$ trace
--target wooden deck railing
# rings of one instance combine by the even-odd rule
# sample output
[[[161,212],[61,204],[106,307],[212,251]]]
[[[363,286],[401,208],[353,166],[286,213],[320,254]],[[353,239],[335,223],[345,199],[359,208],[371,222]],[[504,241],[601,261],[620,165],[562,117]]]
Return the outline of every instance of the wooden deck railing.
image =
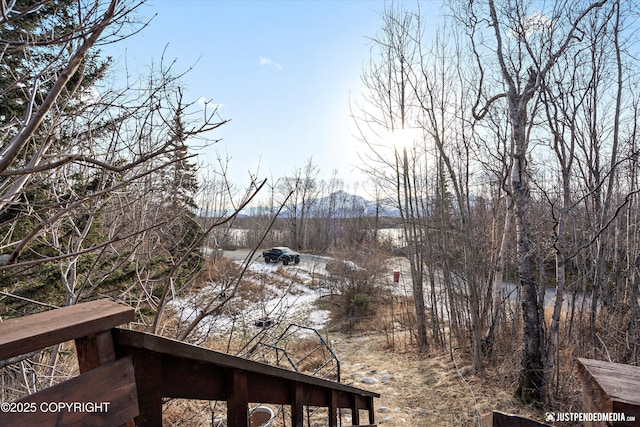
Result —
[[[607,421],[600,420],[588,421],[583,425],[590,427],[603,426],[614,426],[619,427],[640,425],[640,367],[636,366],[614,363],[590,359],[578,358],[578,373],[583,385],[583,397],[584,409],[586,413],[613,414],[613,420]]]
[[[16,319],[0,322],[0,361],[25,354],[65,341],[75,340],[81,375],[58,385],[31,395],[13,403],[15,408],[36,408],[32,413],[0,411],[0,426],[40,425],[67,425],[75,423],[98,426],[129,424],[141,426],[162,426],[162,398],[175,398],[226,401],[228,426],[248,426],[248,402],[290,406],[292,426],[303,426],[304,406],[324,407],[328,409],[327,426],[338,426],[338,408],[351,409],[352,425],[360,425],[361,411],[365,411],[367,425],[374,425],[374,400],[379,394],[338,383],[294,372],[150,334],[114,327],[133,320],[133,309],[105,300],[100,300]],[[49,411],[46,404],[52,402],[109,402],[107,411]]]

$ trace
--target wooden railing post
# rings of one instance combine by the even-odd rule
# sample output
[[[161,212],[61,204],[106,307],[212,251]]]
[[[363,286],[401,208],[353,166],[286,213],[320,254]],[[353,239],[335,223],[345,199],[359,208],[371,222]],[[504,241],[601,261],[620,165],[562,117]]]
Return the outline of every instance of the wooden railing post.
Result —
[[[328,410],[329,414],[329,427],[337,427],[338,423],[337,422],[337,390],[330,390],[329,402],[329,406]]]
[[[130,352],[133,357],[138,394],[138,402],[140,410],[140,415],[136,418],[136,422],[139,427],[149,427],[162,426],[162,408],[163,386],[162,363],[160,354],[146,353],[138,350],[134,350]]]
[[[357,395],[353,395],[352,398],[352,405],[351,409],[352,413],[352,425],[359,425],[360,423],[359,414],[360,404],[359,399]]]
[[[295,381],[292,385],[291,416],[292,427],[303,427],[304,418],[303,401],[303,392],[302,385]]]
[[[84,373],[108,363],[116,360],[112,333],[111,330],[105,330],[75,340],[78,364],[80,373]],[[132,419],[120,427],[135,427],[135,421]]]
[[[367,407],[369,408],[368,412],[369,424],[371,425],[375,424],[375,415],[374,408],[373,397],[366,397],[367,401]]]
[[[84,373],[116,359],[111,330],[107,330],[76,339],[75,342],[80,373]]]
[[[227,384],[227,418],[229,426],[248,426],[248,396],[247,377],[246,372],[234,369],[230,372]]]

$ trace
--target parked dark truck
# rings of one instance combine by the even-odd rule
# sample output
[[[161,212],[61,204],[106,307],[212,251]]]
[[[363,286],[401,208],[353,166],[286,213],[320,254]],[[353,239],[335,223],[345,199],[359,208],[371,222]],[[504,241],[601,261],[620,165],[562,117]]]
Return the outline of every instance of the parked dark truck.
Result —
[[[266,263],[269,263],[273,261],[278,262],[282,262],[284,266],[292,263],[298,264],[300,261],[300,254],[291,250],[287,247],[274,247],[269,250],[263,251],[262,255],[264,258]]]

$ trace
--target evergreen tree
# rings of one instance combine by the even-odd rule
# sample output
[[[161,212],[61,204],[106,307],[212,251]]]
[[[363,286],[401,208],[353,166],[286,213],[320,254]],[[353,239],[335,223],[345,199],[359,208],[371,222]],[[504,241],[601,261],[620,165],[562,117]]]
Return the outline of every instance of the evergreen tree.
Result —
[[[198,190],[197,170],[195,164],[190,161],[191,156],[188,151],[186,143],[187,137],[184,126],[184,111],[180,106],[175,113],[173,126],[169,133],[172,143],[172,149],[168,155],[171,161],[170,165],[167,169],[165,177],[165,184],[167,193],[166,207],[173,218],[169,236],[170,252],[177,260],[188,257],[183,268],[190,270],[197,269],[201,264],[202,258],[200,249],[198,242],[202,240],[203,230],[196,217],[197,205],[194,197]],[[197,248],[192,247],[196,244]]]
[[[94,85],[104,77],[110,61],[101,57],[97,48],[91,48],[81,56],[81,64],[68,78],[49,110],[42,106],[80,45],[87,43],[87,36],[97,29],[93,26],[101,19],[100,13],[88,15],[85,3],[69,0],[50,2],[27,0],[9,6],[5,16],[0,18],[0,38],[4,47],[0,60],[0,127],[3,131],[0,141],[2,155],[12,148],[15,139],[35,114],[46,112],[26,143],[11,162],[0,168],[5,175],[0,182],[0,235],[2,263],[21,263],[53,258],[66,254],[64,246],[75,245],[76,252],[101,240],[100,222],[88,208],[66,211],[74,202],[86,198],[109,185],[107,176],[97,169],[62,161],[70,153],[80,153],[87,147],[86,136],[90,133],[93,140],[105,133],[107,118],[87,118],[86,110],[94,100],[86,96]],[[60,305],[69,301],[60,290],[62,265],[65,261],[44,263],[23,268],[14,268],[2,273],[1,288],[35,300],[48,300]],[[74,278],[83,270],[95,269],[88,254],[82,257],[71,257]],[[77,230],[83,230],[83,243],[73,244]]]

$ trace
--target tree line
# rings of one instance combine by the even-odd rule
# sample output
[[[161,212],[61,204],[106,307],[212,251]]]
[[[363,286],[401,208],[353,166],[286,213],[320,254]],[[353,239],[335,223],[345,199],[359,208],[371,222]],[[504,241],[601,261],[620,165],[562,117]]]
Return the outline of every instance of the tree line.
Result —
[[[264,189],[253,204],[249,205],[234,222],[233,227],[216,229],[207,241],[208,248],[233,249],[238,247],[271,246],[288,246],[299,251],[325,252],[347,248],[383,246],[390,248],[392,243],[378,235],[378,229],[398,227],[399,223],[395,216],[394,203],[366,193],[355,185],[346,183],[335,169],[328,179],[320,178],[320,170],[311,157],[306,160],[303,167],[294,167],[290,174],[267,180]],[[221,188],[218,183],[205,186],[208,190],[202,192],[200,213],[201,221],[205,225],[219,220],[232,210],[221,201],[216,192],[208,189]]]
[[[475,370],[482,373],[501,333],[518,334],[521,344],[521,361],[515,395],[525,402],[553,401],[566,377],[559,367],[578,355],[638,364],[638,288],[637,183],[638,67],[636,57],[636,4],[623,1],[486,2],[446,2],[447,14],[433,31],[420,11],[393,4],[383,9],[380,31],[371,37],[372,55],[361,76],[367,90],[353,112],[365,148],[362,155],[374,184],[400,207],[408,250],[418,324],[417,338],[421,350],[450,345],[447,334],[469,349]],[[504,284],[507,279],[517,282],[517,317],[509,317],[514,308]],[[448,322],[444,326],[436,299],[445,297]]]

